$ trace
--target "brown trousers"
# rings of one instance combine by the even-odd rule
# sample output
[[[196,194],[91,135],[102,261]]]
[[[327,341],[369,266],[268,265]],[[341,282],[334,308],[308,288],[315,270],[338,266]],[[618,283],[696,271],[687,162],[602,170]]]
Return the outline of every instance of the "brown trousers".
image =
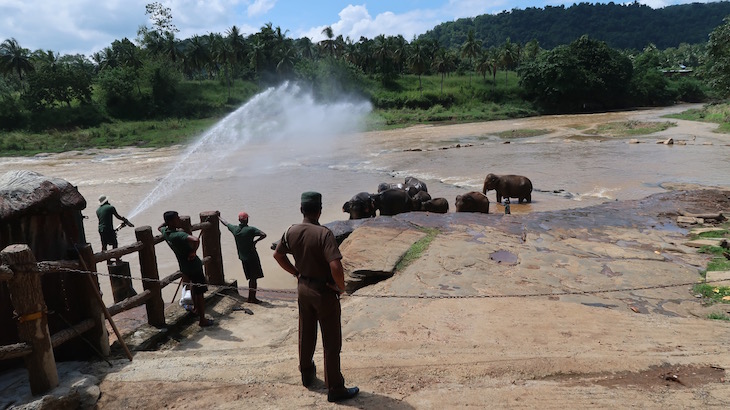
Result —
[[[341,309],[339,297],[334,291],[322,284],[311,283],[301,278],[298,285],[299,324],[299,350],[300,370],[304,375],[312,371],[313,361],[317,338],[317,326],[318,322],[321,329],[324,358],[325,376],[325,384],[331,390],[344,388],[345,383],[340,369],[340,355],[342,344],[341,321]]]

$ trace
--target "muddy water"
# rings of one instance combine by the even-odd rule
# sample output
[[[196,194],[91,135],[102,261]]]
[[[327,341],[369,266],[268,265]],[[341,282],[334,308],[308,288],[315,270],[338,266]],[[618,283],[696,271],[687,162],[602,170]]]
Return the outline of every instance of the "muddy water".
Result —
[[[668,121],[660,115],[690,108],[679,106],[665,109],[590,115],[556,116],[445,126],[421,126],[400,130],[343,135],[304,154],[290,149],[284,144],[257,142],[229,147],[232,152],[225,161],[217,154],[194,156],[184,168],[194,170],[174,192],[140,212],[131,219],[137,226],[148,225],[156,229],[165,210],[174,209],[198,222],[201,211],[219,210],[225,219],[234,222],[239,211],[245,209],[250,215],[250,223],[269,235],[258,247],[266,276],[258,285],[263,288],[294,288],[294,280],[274,263],[269,246],[291,224],[301,221],[298,206],[300,192],[307,190],[320,191],[324,199],[322,223],[348,218],[341,210],[342,204],[360,191],[376,192],[379,182],[400,182],[410,174],[426,182],[431,196],[448,198],[452,213],[455,195],[472,190],[480,190],[486,173],[527,175],[536,189],[531,204],[511,204],[512,214],[582,207],[608,201],[637,199],[663,190],[661,183],[690,183],[719,186],[730,186],[730,137],[712,132],[712,125],[673,120],[678,126],[653,135],[638,137],[643,143],[630,145],[627,138],[613,139],[581,136],[585,129],[599,123],[628,120]],[[0,158],[0,173],[15,169],[28,169],[50,176],[63,178],[76,185],[87,201],[85,226],[87,237],[96,251],[100,250],[95,211],[99,194],[106,194],[122,215],[128,215],[174,167],[185,148],[173,147],[162,149],[93,150],[27,158]],[[237,279],[242,286],[246,284],[232,238],[225,228],[222,234],[225,276],[228,280]],[[177,269],[172,252],[163,245],[158,247],[157,256],[162,277]],[[494,133],[524,128],[545,130],[540,136],[510,140],[508,144]],[[133,229],[125,228],[119,232],[120,245],[135,241]],[[670,137],[687,145],[662,145],[655,142]],[[165,292],[165,300],[171,299],[175,289],[171,285]],[[105,298],[112,297],[107,281],[103,281]],[[503,212],[501,205],[493,204],[491,212]],[[136,257],[129,257],[132,266],[138,263]],[[487,194],[491,201],[495,200],[493,191]]]

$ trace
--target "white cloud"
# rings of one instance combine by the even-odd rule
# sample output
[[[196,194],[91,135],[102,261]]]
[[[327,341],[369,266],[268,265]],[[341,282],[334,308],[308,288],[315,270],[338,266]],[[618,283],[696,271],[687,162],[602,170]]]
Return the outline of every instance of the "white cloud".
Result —
[[[370,15],[365,5],[348,5],[338,14],[340,19],[331,25],[335,36],[340,35],[347,37],[357,42],[361,36],[371,39],[381,34],[390,35],[402,35],[409,41],[415,36],[423,33],[437,24],[441,21],[440,13],[435,10],[416,10],[400,14],[389,12],[380,13],[374,18]],[[317,26],[299,34],[299,36],[306,36],[316,42],[325,39],[322,31],[326,26]]]
[[[247,12],[249,17],[256,17],[262,15],[266,13],[274,7],[276,3],[276,0],[256,0],[248,6]]]

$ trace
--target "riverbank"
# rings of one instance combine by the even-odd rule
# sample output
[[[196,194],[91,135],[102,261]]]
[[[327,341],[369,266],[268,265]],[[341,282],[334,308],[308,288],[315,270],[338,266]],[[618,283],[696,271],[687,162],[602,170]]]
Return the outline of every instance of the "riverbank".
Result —
[[[347,404],[359,408],[433,409],[445,407],[556,408],[727,408],[730,403],[730,355],[730,322],[707,320],[709,312],[730,310],[726,305],[705,305],[690,291],[708,257],[685,245],[689,231],[676,225],[677,210],[698,213],[730,209],[730,193],[726,190],[673,191],[636,201],[615,202],[581,209],[513,215],[446,214],[409,213],[392,218],[378,218],[358,229],[358,246],[342,244],[348,254],[371,247],[382,229],[410,231],[422,226],[440,230],[425,254],[391,279],[366,287],[343,299],[343,341],[342,368],[348,385],[359,385],[362,394]],[[296,362],[296,302],[271,299],[265,305],[245,305],[253,314],[237,311],[219,321],[218,327],[197,331],[169,350],[136,352],[133,363],[118,359],[111,370],[102,364],[91,367],[101,378],[99,408],[302,408],[335,408],[327,402],[320,365],[317,383],[310,389],[301,387]],[[516,260],[489,257],[502,250],[514,255]],[[319,348],[314,359],[321,365],[322,356]]]

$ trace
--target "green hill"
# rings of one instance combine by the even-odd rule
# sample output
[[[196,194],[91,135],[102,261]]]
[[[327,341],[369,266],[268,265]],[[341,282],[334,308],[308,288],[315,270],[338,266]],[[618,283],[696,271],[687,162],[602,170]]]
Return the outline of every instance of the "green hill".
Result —
[[[523,43],[536,39],[542,48],[551,49],[559,45],[568,44],[585,34],[592,38],[604,41],[613,48],[640,50],[652,43],[660,49],[675,47],[682,43],[694,44],[707,42],[710,31],[722,23],[724,17],[730,15],[730,1],[708,3],[695,3],[655,9],[635,2],[627,5],[613,3],[603,4],[578,3],[568,7],[560,6],[540,8],[515,9],[494,15],[482,15],[440,24],[418,38],[437,40],[443,48],[460,47],[465,41],[468,31],[473,29],[477,38],[487,47],[502,44],[508,37],[512,42]]]

